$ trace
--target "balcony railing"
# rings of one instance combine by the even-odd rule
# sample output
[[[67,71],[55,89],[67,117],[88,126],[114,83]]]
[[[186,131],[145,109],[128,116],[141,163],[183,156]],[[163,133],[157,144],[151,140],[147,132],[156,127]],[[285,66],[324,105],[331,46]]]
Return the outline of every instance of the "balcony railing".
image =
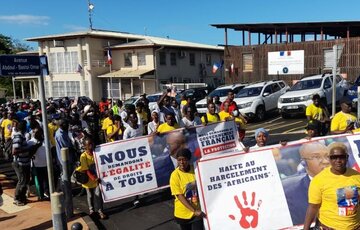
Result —
[[[91,60],[91,67],[109,67],[109,63],[108,65],[107,61],[103,60]],[[84,60],[84,66],[89,66],[89,64],[87,60]]]

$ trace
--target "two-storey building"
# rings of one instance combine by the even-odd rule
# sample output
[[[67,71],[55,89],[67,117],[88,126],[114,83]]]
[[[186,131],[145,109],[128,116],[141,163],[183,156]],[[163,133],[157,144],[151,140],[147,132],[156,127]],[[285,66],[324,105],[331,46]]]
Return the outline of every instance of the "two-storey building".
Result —
[[[77,32],[29,38],[28,41],[38,42],[39,55],[48,55],[49,73],[45,80],[45,89],[47,97],[80,96],[87,96],[97,101],[104,97],[110,97],[123,99],[143,93],[153,93],[160,90],[160,84],[175,83],[190,83],[203,82],[213,86],[216,86],[224,82],[222,69],[213,74],[212,69],[214,63],[222,63],[224,47],[187,42],[165,38],[102,30],[91,30],[83,32]],[[112,65],[108,61],[108,49],[111,49]]]

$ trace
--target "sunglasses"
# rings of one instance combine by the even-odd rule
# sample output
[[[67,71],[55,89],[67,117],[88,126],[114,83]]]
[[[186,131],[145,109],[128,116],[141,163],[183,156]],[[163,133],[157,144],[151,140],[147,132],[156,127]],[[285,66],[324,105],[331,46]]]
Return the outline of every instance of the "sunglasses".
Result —
[[[347,159],[348,155],[331,155],[329,156],[330,160],[336,160],[337,159],[342,160]]]

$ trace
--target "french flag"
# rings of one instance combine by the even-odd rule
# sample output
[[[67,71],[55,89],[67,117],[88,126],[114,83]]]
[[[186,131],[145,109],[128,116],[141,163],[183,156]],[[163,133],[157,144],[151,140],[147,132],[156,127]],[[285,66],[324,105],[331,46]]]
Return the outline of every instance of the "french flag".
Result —
[[[112,63],[112,56],[110,46],[109,49],[107,51],[107,63],[111,65]]]
[[[219,68],[219,64],[215,63],[213,64],[212,73],[215,74]]]
[[[291,51],[280,51],[280,56],[291,56]]]

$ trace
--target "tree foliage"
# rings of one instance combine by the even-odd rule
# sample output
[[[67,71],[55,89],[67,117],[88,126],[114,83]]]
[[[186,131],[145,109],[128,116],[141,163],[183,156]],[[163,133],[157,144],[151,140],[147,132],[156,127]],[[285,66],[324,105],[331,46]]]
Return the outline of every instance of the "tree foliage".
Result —
[[[23,43],[16,39],[12,39],[11,37],[0,34],[0,55],[5,54],[15,54],[19,52],[26,51],[28,51],[32,49],[31,47]],[[11,77],[1,77],[0,86],[0,88],[5,88],[7,91],[7,96],[12,96],[13,94],[12,80]],[[15,84],[15,89],[17,92],[21,92],[21,88],[20,84]]]

